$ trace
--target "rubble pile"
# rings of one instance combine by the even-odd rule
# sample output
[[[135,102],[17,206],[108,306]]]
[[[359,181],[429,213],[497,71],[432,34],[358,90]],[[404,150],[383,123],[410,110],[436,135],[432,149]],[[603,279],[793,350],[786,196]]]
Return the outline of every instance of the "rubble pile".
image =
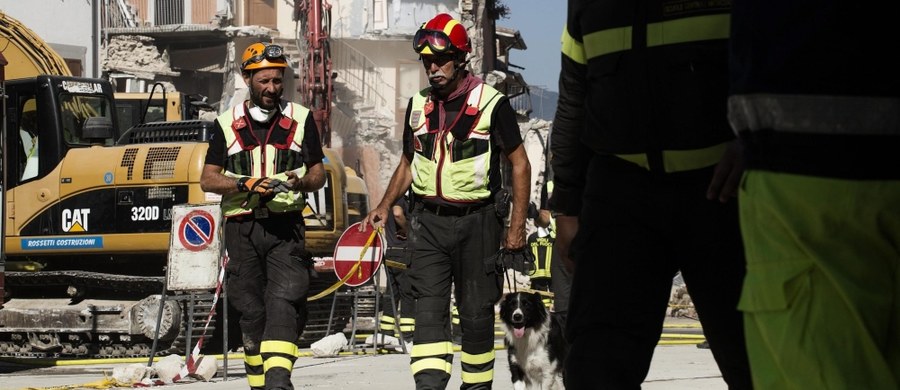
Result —
[[[668,313],[670,317],[680,317],[694,319],[698,318],[696,310],[693,304],[689,293],[685,284],[674,283],[673,285],[672,294],[670,298]]]
[[[151,80],[155,79],[155,74],[174,74],[170,66],[167,53],[158,49],[153,38],[139,35],[117,35],[111,37],[106,51],[101,53],[106,55],[101,59],[104,69],[111,71],[121,71],[129,73],[141,78]],[[174,85],[170,90],[175,90]]]

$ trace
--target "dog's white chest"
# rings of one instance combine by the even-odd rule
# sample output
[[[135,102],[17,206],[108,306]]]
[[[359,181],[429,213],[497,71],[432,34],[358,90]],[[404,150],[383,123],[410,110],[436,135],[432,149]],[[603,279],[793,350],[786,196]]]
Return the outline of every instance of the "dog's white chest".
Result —
[[[516,390],[525,389],[541,389],[545,390],[562,389],[562,379],[559,373],[558,361],[551,361],[547,344],[547,326],[527,331],[523,337],[519,338],[513,337],[508,329],[506,338],[508,343],[515,348],[511,363],[519,366],[523,372],[525,377],[524,383],[518,382],[513,384]]]

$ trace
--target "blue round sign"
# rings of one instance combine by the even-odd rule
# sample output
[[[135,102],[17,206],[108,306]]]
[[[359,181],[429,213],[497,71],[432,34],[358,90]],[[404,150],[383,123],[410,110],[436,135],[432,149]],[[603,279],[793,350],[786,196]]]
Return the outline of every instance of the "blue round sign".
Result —
[[[200,251],[208,247],[212,242],[215,231],[215,226],[213,217],[208,212],[201,210],[196,210],[189,213],[183,218],[178,232],[180,241],[185,248],[192,251]]]

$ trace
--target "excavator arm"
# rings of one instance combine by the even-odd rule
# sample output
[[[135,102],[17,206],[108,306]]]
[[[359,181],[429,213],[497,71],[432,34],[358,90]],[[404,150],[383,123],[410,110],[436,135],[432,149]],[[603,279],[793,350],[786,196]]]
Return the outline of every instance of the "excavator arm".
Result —
[[[333,74],[330,48],[331,6],[326,0],[295,0],[293,18],[297,25],[297,45],[303,57],[301,66],[302,72],[300,83],[298,87],[301,97],[301,103],[312,111],[313,116],[318,128],[321,142],[326,148],[331,146],[331,132],[330,121],[334,74]]]

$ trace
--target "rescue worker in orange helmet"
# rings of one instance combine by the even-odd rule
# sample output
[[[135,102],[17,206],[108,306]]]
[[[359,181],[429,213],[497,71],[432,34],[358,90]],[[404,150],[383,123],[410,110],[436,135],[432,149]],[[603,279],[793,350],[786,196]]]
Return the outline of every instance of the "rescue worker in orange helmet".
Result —
[[[316,191],[324,185],[323,153],[313,117],[308,109],[298,104],[282,100],[284,70],[288,64],[280,46],[254,42],[244,51],[241,63],[242,76],[249,89],[250,99],[231,108],[216,119],[201,179],[201,188],[205,191],[221,194],[223,213],[225,217],[224,236],[229,258],[226,268],[228,301],[241,313],[240,325],[243,335],[244,359],[248,382],[252,389],[293,389],[290,377],[297,354],[297,343],[307,320],[306,303],[312,266],[311,257],[305,249],[302,209],[306,206],[304,192]]]
[[[450,379],[453,354],[450,331],[450,292],[453,285],[462,331],[462,389],[488,389],[492,387],[494,359],[494,306],[501,296],[502,278],[495,261],[500,249],[525,253],[525,214],[528,203],[530,168],[514,113],[507,97],[465,69],[471,48],[464,26],[447,14],[439,14],[422,26],[415,35],[412,48],[420,55],[430,86],[411,97],[406,113],[403,137],[403,153],[382,200],[368,215],[361,225],[384,223],[390,206],[411,186],[413,200],[407,249],[412,251],[411,265],[407,272],[417,301],[414,338],[411,354],[411,367],[417,389],[444,389]],[[507,158],[511,166],[512,210],[510,214],[508,190],[503,188],[500,165],[501,158]],[[503,226],[509,213],[509,229],[504,233]]]

